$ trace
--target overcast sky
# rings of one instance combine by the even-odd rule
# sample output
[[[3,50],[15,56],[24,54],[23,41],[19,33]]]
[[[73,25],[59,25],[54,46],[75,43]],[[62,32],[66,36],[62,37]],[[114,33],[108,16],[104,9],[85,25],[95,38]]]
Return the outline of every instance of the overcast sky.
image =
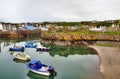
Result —
[[[96,20],[109,20],[120,19],[120,0],[0,0],[0,21],[5,22],[35,22],[52,21],[79,21]]]

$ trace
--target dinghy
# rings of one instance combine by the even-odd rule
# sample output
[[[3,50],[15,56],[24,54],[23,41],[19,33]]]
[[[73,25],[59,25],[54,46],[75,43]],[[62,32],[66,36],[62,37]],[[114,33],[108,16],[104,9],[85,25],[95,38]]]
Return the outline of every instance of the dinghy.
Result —
[[[43,64],[38,60],[32,60],[32,61],[26,64],[26,66],[28,69],[29,70],[37,74],[46,75],[44,76],[56,75],[57,74],[52,66],[50,66]]]
[[[30,60],[30,56],[24,53],[14,53],[13,55],[15,59],[23,60],[26,61]]]
[[[9,47],[9,51],[24,51],[24,47],[22,46],[14,46],[16,45]]]
[[[38,50],[35,51],[49,51],[50,49],[50,47],[39,47],[35,48]]]
[[[26,42],[25,45],[26,48],[36,48],[37,46],[38,45],[33,42]]]

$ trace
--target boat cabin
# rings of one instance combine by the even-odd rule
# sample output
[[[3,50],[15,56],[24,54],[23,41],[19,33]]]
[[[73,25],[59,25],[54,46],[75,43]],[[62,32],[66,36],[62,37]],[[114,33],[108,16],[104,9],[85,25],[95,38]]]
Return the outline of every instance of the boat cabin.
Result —
[[[33,69],[38,69],[42,68],[42,63],[41,62],[37,60],[34,60],[29,63],[29,67],[31,67]]]

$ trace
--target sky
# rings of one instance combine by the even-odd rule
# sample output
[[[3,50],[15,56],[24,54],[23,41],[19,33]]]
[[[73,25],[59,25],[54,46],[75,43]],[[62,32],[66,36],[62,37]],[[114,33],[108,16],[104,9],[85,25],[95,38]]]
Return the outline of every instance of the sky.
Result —
[[[52,22],[61,21],[67,21],[71,22],[80,21],[84,21],[101,20],[111,20],[120,19],[120,0],[0,0],[0,22],[39,22],[48,21]]]

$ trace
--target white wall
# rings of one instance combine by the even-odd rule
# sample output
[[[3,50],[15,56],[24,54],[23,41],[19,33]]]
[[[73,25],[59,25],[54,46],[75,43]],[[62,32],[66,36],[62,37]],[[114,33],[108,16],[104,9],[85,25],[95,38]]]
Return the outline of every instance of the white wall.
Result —
[[[3,27],[1,22],[0,25],[0,30],[3,30]]]

